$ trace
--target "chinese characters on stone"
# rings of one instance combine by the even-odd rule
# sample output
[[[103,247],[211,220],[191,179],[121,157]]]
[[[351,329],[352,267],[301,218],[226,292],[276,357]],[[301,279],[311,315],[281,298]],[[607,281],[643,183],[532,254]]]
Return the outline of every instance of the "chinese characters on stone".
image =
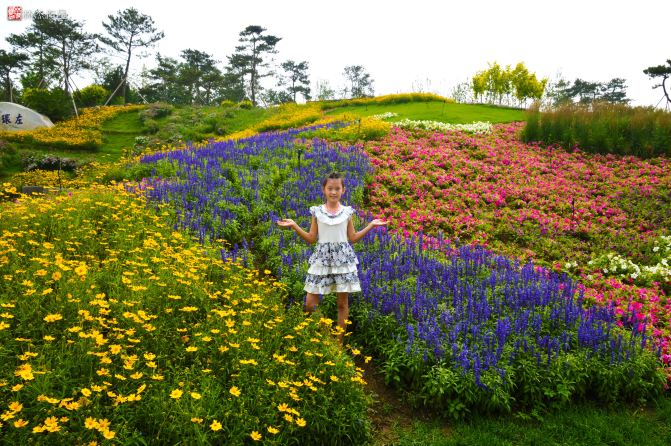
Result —
[[[11,115],[9,114],[2,114],[1,117],[1,123],[4,124],[12,124]],[[21,114],[20,113],[16,115],[14,122],[14,124],[18,125],[22,125],[23,123],[23,118]]]

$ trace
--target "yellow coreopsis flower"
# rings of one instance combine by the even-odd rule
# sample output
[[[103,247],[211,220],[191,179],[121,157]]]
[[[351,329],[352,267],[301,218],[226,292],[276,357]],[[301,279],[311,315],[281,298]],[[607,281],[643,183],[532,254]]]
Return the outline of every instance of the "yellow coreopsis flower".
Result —
[[[233,395],[237,397],[239,397],[241,393],[238,387],[236,386],[234,386],[230,388],[229,392]]]
[[[197,400],[202,398],[201,394],[200,394],[196,392],[191,392],[190,395],[192,398]]]
[[[259,441],[262,439],[262,435],[258,432],[257,431],[253,431],[250,435],[253,440],[255,441]]]
[[[216,420],[214,420],[211,424],[210,426],[211,430],[216,432],[217,431],[222,429],[222,424]]]
[[[20,428],[25,426],[28,425],[28,422],[22,419],[15,420],[13,424],[15,428]]]
[[[10,410],[14,412],[19,412],[22,410],[23,406],[21,403],[14,401],[16,402],[13,402],[8,405],[9,409]]]
[[[43,320],[49,323],[59,321],[57,320],[62,320],[63,318],[61,314],[55,313],[57,314],[49,314],[43,318]]]
[[[274,435],[278,433],[279,433],[279,429],[275,428],[272,426],[268,426],[267,430],[268,430],[269,433]]]
[[[174,399],[180,399],[183,394],[182,390],[176,389],[171,392],[170,397]]]
[[[98,421],[95,419],[91,417],[87,417],[85,420],[85,427],[88,429],[97,429],[98,427]]]
[[[296,424],[300,427],[305,427],[306,425],[306,421],[302,418],[297,418],[296,420]]]

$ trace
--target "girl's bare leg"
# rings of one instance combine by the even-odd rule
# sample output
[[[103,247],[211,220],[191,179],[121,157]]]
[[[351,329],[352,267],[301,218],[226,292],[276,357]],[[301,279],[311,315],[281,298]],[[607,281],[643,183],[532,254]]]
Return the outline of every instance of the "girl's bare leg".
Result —
[[[343,344],[344,336],[346,329],[346,324],[345,322],[348,318],[349,309],[348,306],[348,293],[337,293],[338,322],[338,326],[342,328],[342,332],[338,336],[338,340],[341,346]]]
[[[307,293],[306,298],[305,306],[305,310],[309,313],[311,313],[315,310],[319,303],[319,299],[320,295],[319,294]]]

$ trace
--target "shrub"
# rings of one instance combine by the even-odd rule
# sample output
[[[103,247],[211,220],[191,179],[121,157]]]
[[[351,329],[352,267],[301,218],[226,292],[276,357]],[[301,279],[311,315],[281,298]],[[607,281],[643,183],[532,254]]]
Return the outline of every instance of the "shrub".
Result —
[[[168,116],[173,112],[174,108],[172,105],[163,103],[154,103],[149,105],[143,110],[139,114],[140,119],[144,124],[147,119],[158,119],[163,117]]]
[[[88,86],[81,90],[77,91],[74,95],[76,100],[81,106],[86,107],[96,106],[103,105],[109,96],[109,91],[103,87],[99,85],[94,84]]]
[[[234,101],[230,100],[223,100],[220,104],[221,107],[226,108],[234,107],[236,104]]]
[[[26,88],[23,94],[23,105],[47,116],[54,122],[63,120],[73,115],[72,105],[69,97],[63,89],[59,88],[55,88],[51,90],[31,88]]]
[[[77,161],[73,159],[49,154],[43,155],[31,153],[23,158],[24,171],[45,170],[49,171],[53,170],[74,171],[78,166]]]
[[[244,109],[251,109],[253,108],[253,104],[251,101],[247,100],[244,100],[238,103],[239,108]]]

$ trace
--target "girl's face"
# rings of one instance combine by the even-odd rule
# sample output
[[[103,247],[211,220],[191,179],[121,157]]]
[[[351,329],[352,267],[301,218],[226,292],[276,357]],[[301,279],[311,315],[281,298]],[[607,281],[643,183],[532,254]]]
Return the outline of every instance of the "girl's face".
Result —
[[[334,204],[339,202],[345,190],[341,179],[334,179],[328,178],[326,184],[323,189],[325,196],[327,201]]]

